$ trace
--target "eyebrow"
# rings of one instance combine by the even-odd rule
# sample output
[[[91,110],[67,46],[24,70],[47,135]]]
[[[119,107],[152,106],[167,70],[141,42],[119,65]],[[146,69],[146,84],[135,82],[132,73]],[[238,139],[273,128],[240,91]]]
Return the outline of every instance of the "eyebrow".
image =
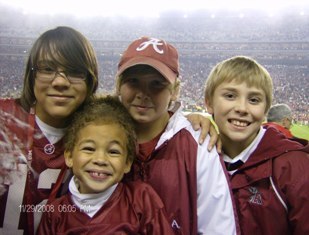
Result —
[[[259,95],[263,96],[264,95],[262,91],[249,91],[249,94],[252,95]],[[231,91],[235,92],[239,91],[235,88],[225,87],[227,88],[222,88],[223,92],[225,89],[227,91]]]
[[[51,60],[43,60],[41,59],[37,61],[37,65],[41,65],[52,66],[56,66],[55,62]]]
[[[94,143],[96,142],[90,139],[84,139],[80,141],[78,141],[79,145],[81,144],[88,143]]]
[[[116,140],[111,140],[113,141],[109,142],[109,144],[116,144],[120,146],[121,147],[123,147],[120,141]]]
[[[90,143],[95,144],[96,142],[94,140],[90,139],[85,139],[81,141],[80,140],[79,144]],[[120,141],[116,140],[111,140],[113,141],[109,141],[108,145],[109,143],[109,145],[112,144],[116,144],[122,147],[123,147]]]

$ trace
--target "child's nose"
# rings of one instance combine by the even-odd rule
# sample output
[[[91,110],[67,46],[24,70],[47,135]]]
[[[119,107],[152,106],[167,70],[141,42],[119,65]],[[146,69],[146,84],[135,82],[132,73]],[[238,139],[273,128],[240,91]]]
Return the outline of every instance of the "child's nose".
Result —
[[[65,74],[58,72],[55,75],[55,76],[52,82],[53,86],[69,86],[70,84],[70,82]]]
[[[247,113],[247,102],[244,100],[239,100],[236,104],[234,109],[235,109],[236,112],[243,113]]]
[[[137,94],[138,99],[139,98],[142,98],[149,97],[151,90],[149,87],[150,86],[144,85],[146,86],[140,86],[139,90]]]
[[[101,152],[96,152],[94,158],[93,156],[93,161],[95,164],[102,165],[106,165],[108,162],[108,158],[105,153]]]

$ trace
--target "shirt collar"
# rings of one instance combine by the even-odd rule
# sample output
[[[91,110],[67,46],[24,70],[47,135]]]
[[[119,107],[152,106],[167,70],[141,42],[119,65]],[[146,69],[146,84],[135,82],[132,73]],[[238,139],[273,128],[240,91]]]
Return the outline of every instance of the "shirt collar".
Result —
[[[73,176],[69,184],[69,189],[71,193],[71,197],[75,205],[84,212],[88,214],[92,218],[98,210],[103,206],[110,197],[116,188],[118,184],[116,184],[112,186],[104,191],[100,193],[90,194],[83,194],[79,192],[78,187],[78,182],[75,176]]]
[[[233,158],[233,159],[231,158],[227,155],[223,153],[223,158],[225,162],[234,163],[239,160],[243,161],[245,163],[253,152],[254,152],[260,142],[266,131],[264,128],[260,127],[260,128],[259,132],[255,138],[247,148],[243,150],[240,154]]]

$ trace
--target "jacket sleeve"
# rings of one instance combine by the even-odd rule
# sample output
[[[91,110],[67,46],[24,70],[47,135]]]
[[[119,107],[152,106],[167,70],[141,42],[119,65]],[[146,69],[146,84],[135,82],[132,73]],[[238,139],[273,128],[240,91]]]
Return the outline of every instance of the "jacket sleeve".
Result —
[[[279,188],[283,193],[285,197],[288,211],[288,220],[293,232],[292,234],[309,234],[308,211],[309,213],[309,154],[301,151],[295,151],[284,154],[287,156],[283,155],[275,160],[274,175],[278,183]]]
[[[143,215],[141,233],[147,235],[147,234],[160,235],[162,234],[167,235],[173,235],[175,234],[169,221],[166,213],[165,208],[161,199],[155,191],[150,185],[143,184],[144,188],[142,196],[142,200],[143,204],[141,204],[141,210],[143,211],[142,216]]]
[[[49,235],[56,234],[56,231],[54,230],[56,226],[53,223],[52,217],[54,213],[52,212],[44,212],[41,219],[36,235]]]
[[[227,174],[222,164],[222,161],[214,148],[211,152],[208,152],[207,147],[209,141],[209,137],[207,137],[206,141],[198,147],[197,168],[197,194],[198,224],[198,232],[202,234],[222,235],[229,234],[239,234],[239,227],[237,222],[237,217],[233,201],[230,187],[228,181]]]
[[[175,235],[174,231],[173,231],[172,227],[167,218],[166,212],[165,212],[164,208],[159,208],[161,209],[158,209],[154,212],[152,220],[150,221],[145,225],[146,229],[147,232],[145,234],[154,234],[161,235],[161,234],[168,235]]]

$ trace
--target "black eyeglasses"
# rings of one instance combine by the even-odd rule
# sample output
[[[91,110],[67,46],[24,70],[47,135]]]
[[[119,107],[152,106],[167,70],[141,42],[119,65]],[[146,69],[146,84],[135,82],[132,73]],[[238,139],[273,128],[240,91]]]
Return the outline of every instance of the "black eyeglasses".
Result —
[[[36,67],[31,69],[36,72],[36,79],[37,79],[42,82],[51,83],[58,75],[62,77],[67,79],[70,83],[74,84],[81,83],[86,80],[87,76],[87,74],[83,72],[77,71],[59,71],[53,68],[49,67],[41,66],[43,67]]]

